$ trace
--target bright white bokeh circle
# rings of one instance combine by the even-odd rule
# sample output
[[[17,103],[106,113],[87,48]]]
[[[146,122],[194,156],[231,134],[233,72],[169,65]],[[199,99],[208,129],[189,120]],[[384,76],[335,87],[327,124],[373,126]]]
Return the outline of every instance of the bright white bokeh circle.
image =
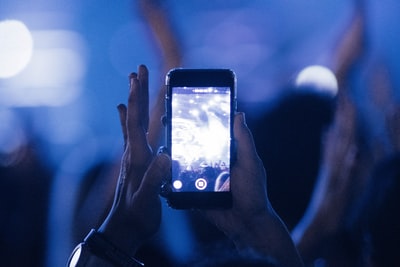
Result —
[[[324,92],[334,96],[338,93],[338,83],[336,78],[333,72],[328,68],[323,66],[317,65],[313,65],[305,68],[298,74],[295,82],[297,87],[305,87],[314,89],[319,91]]]
[[[27,66],[30,61],[32,55],[33,47],[33,39],[31,34],[29,30],[23,22],[16,20],[4,20],[0,22],[0,78],[8,78],[12,77],[16,75],[20,72]]]

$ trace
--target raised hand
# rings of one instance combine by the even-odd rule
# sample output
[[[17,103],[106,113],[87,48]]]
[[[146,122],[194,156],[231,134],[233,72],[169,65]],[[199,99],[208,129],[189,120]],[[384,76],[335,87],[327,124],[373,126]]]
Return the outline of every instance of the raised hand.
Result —
[[[204,212],[207,218],[223,231],[235,244],[238,250],[251,251],[259,256],[263,256],[271,258],[278,263],[279,266],[302,266],[302,262],[299,257],[287,229],[274,211],[267,197],[266,179],[266,175],[263,164],[256,151],[252,135],[245,122],[244,113],[239,113],[235,115],[234,128],[234,134],[237,147],[237,158],[235,163],[232,167],[230,183],[233,196],[233,204],[231,209],[223,210],[209,210]]]
[[[160,154],[154,157],[151,149],[147,141],[147,134],[149,120],[148,95],[148,72],[147,67],[140,65],[137,73],[130,74],[130,89],[127,107],[122,104],[118,106],[122,130],[124,138],[125,146],[118,183],[116,190],[113,206],[106,220],[99,230],[112,242],[116,244],[123,250],[132,253],[147,239],[153,235],[159,228],[161,217],[161,207],[159,195],[160,188],[162,181],[166,176],[170,167],[170,158],[164,154]]]

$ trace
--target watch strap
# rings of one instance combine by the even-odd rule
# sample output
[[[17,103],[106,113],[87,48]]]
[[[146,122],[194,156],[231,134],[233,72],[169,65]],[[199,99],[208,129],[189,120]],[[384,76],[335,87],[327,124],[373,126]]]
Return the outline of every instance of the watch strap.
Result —
[[[143,263],[130,256],[126,253],[122,251],[118,248],[112,243],[104,237],[104,235],[98,232],[93,228],[85,238],[84,242],[93,254],[100,258],[104,259],[116,266],[121,267],[140,267],[145,265]]]

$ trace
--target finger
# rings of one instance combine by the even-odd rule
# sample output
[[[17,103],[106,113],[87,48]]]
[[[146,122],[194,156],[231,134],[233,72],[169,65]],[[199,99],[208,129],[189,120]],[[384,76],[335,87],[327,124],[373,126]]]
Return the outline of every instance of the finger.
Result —
[[[141,123],[146,133],[148,131],[149,123],[149,84],[148,79],[149,81],[149,75],[147,67],[144,65],[140,65],[138,69],[138,78],[140,87],[140,91],[139,91],[141,102],[142,100],[140,107]]]
[[[266,196],[266,176],[263,164],[257,153],[256,149],[250,129],[246,125],[244,113],[239,113],[235,116],[234,127],[234,133],[237,146],[237,159],[233,165],[231,179],[230,183],[233,191],[241,192],[233,196],[241,198],[240,202],[245,202],[244,198],[252,201],[251,195],[258,194],[263,197]],[[242,178],[246,176],[246,180]]]
[[[147,143],[146,130],[143,126],[142,121],[143,111],[148,107],[147,98],[145,97],[147,93],[143,93],[140,91],[147,91],[147,88],[141,88],[140,83],[138,77],[136,73],[132,73],[130,76],[130,91],[128,99],[127,116],[127,129],[128,141],[130,146],[132,150],[132,155],[135,155],[135,162],[131,162],[135,165],[142,165],[142,167],[147,168],[146,164],[148,164],[149,159],[149,155],[150,149]],[[145,108],[142,107],[144,104]]]
[[[129,89],[128,105],[127,109],[128,113],[127,117],[128,119],[127,124],[128,122],[128,134],[133,131],[129,130],[133,127],[138,130],[141,126],[140,119],[140,96],[139,91],[140,87],[138,79],[137,73],[132,73],[129,75],[130,91]]]
[[[147,143],[146,130],[143,128],[141,116],[142,109],[141,105],[145,104],[140,93],[141,89],[137,73],[133,73],[129,76],[130,82],[130,88],[128,100],[127,115],[127,150],[123,157],[125,158],[126,178],[130,181],[133,191],[136,191],[140,185],[144,174],[151,160],[151,151]]]
[[[234,134],[237,145],[237,157],[241,159],[241,161],[250,162],[254,162],[254,160],[258,161],[260,160],[258,156],[254,142],[253,137],[245,121],[245,113],[236,113],[234,120]]]
[[[124,145],[124,150],[126,149],[127,141],[127,130],[126,123],[127,109],[125,105],[121,104],[117,106],[117,107],[119,114],[120,122],[123,135]]]

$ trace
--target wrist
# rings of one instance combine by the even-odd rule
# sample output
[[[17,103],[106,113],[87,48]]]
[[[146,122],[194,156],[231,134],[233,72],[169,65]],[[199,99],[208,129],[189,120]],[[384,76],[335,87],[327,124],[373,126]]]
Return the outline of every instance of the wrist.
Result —
[[[293,230],[292,235],[294,242],[300,254],[305,261],[308,262],[315,257],[319,249],[324,242],[325,237],[325,233],[322,229],[319,218],[313,218],[313,220],[303,220],[299,222]]]
[[[124,227],[124,223],[118,223],[114,220],[108,217],[103,223],[98,230],[98,232],[113,244],[117,245],[119,249],[126,252],[130,255],[134,255],[138,249],[142,244],[137,237],[132,231],[132,226]]]
[[[84,241],[77,246],[74,250],[70,258],[67,266],[70,267],[98,266],[107,267],[111,266],[118,267],[137,267],[144,266],[143,264],[132,257],[127,253],[119,249],[116,245],[111,242],[101,233],[93,229],[92,229],[89,234],[85,237]]]

